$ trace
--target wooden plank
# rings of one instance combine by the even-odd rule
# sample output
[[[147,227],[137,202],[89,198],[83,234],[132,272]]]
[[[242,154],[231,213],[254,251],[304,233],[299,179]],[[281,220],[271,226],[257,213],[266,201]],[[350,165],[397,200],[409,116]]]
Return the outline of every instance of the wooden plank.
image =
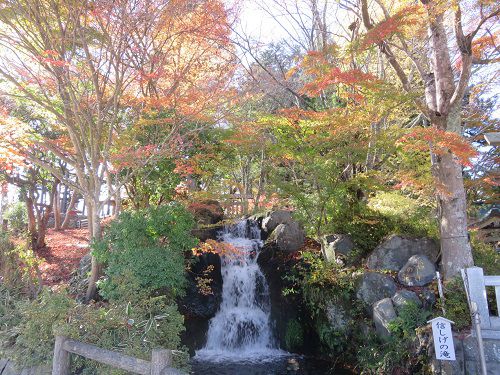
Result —
[[[151,371],[151,364],[150,362],[105,349],[102,349],[93,345],[82,343],[68,338],[63,344],[63,348],[67,351],[104,364],[127,371],[143,375],[150,375]]]
[[[70,354],[64,349],[64,345],[68,339],[63,336],[56,336],[53,357],[52,375],[70,375]]]
[[[153,349],[152,353],[151,364],[151,375],[161,375],[165,372],[162,371],[172,365],[172,353],[170,350],[162,349]]]
[[[490,329],[491,325],[486,292],[485,280],[482,268],[478,267],[472,267],[464,270],[463,275],[464,280],[464,284],[468,289],[468,295],[471,301],[477,303],[478,312],[480,316],[480,325],[482,329]]]

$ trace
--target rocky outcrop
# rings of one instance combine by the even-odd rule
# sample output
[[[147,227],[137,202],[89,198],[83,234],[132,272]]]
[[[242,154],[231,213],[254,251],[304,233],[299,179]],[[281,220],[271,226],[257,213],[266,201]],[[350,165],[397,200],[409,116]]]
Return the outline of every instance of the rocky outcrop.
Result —
[[[357,298],[364,302],[368,306],[369,306],[378,301],[385,298],[391,298],[395,294],[397,287],[392,277],[374,272],[368,272],[363,275],[357,291]]]
[[[391,298],[385,298],[378,301],[373,305],[373,319],[377,333],[382,337],[387,337],[391,335],[389,328],[389,324],[396,319],[397,315],[392,302]]]
[[[268,212],[262,220],[261,228],[265,233],[270,234],[275,230],[278,225],[283,224],[288,224],[296,222],[293,219],[290,211],[282,210],[272,211]]]
[[[351,318],[349,313],[347,309],[340,305],[336,304],[332,302],[328,302],[326,308],[326,316],[330,326],[336,331],[340,333],[346,333],[348,329]]]
[[[215,315],[219,308],[222,298],[222,286],[221,261],[218,254],[207,253],[196,257],[188,272],[186,292],[184,297],[178,301],[179,311],[184,315],[186,331],[181,335],[183,341],[192,353],[204,346],[206,339],[205,334],[208,329],[209,320]],[[208,286],[211,290],[203,292],[199,287],[198,281],[200,277],[208,281]]]
[[[436,275],[436,269],[435,264],[431,262],[427,256],[423,255],[415,255],[411,257],[401,269],[398,274],[398,279],[401,284],[407,286],[423,286],[433,281]]]
[[[430,261],[434,263],[437,262],[439,254],[439,247],[436,241],[429,238],[407,238],[395,235],[391,236],[377,247],[370,255],[367,260],[367,265],[369,269],[376,270],[386,270],[399,271],[413,255],[424,255],[428,257]]]
[[[421,301],[415,292],[404,289],[398,291],[391,297],[393,304],[398,312],[410,303],[415,303],[418,307],[422,306],[422,302]]]
[[[216,224],[207,226],[202,226],[192,229],[191,234],[193,235],[192,236],[197,238],[201,241],[207,241],[208,239],[212,239],[216,240],[220,231],[224,228],[224,224]]]
[[[291,253],[295,252],[300,249],[303,245],[305,240],[305,236],[304,232],[298,223],[294,221],[287,223],[282,223],[276,226],[266,241],[265,244],[266,247],[273,247],[280,251],[287,253]]]
[[[193,215],[198,225],[209,225],[218,223],[224,219],[224,209],[218,201],[206,199],[207,200],[196,201],[189,204],[188,209]]]
[[[355,247],[355,245],[350,236],[343,234],[329,234],[331,235],[326,235],[321,238],[321,247],[324,258],[327,262],[336,262],[338,256],[347,257]]]

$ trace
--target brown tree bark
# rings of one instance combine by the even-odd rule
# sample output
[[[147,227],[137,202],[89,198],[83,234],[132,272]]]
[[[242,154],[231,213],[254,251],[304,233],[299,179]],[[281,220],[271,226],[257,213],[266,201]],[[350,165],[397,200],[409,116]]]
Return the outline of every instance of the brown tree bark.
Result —
[[[55,189],[54,193],[54,197],[52,207],[52,209],[54,217],[54,229],[57,231],[61,229],[61,211],[60,204],[61,206],[59,190],[60,182],[60,181],[56,179],[57,183],[54,188]]]
[[[67,229],[69,226],[71,218],[70,212],[73,211],[77,202],[78,195],[79,194],[75,191],[74,190],[71,196],[69,204],[65,214],[65,217],[62,223],[61,228],[63,230]]]

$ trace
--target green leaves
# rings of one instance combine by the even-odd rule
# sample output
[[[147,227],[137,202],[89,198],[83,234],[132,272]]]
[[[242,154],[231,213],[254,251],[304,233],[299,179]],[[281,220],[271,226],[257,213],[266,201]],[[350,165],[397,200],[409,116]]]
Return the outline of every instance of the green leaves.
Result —
[[[123,212],[117,220],[112,223],[103,240],[92,244],[93,253],[98,259],[106,264],[105,275],[99,286],[101,295],[108,299],[129,301],[136,296],[146,296],[161,290],[165,294],[172,298],[183,293],[185,283],[184,264],[184,252],[189,251],[196,245],[197,241],[192,237],[190,232],[194,224],[192,217],[180,204],[172,203],[168,205],[131,212]]]

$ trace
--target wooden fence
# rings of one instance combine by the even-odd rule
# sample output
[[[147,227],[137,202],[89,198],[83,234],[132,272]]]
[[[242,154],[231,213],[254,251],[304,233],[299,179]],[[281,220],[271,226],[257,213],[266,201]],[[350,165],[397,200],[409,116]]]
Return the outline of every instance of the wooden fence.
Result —
[[[480,317],[480,326],[483,338],[500,339],[500,276],[485,276],[481,267],[473,267],[462,270],[462,275],[467,294],[471,302],[475,302],[477,306],[477,311]],[[487,296],[487,287],[493,287],[495,291],[496,307],[496,316],[491,314]]]
[[[56,340],[54,350],[52,375],[70,375],[70,357],[72,353],[98,362],[104,364],[133,373],[145,375],[183,375],[184,373],[171,367],[172,363],[172,351],[165,349],[153,349],[152,354],[151,361],[139,359],[120,353],[100,348],[95,346],[70,339],[64,336],[56,336]]]

